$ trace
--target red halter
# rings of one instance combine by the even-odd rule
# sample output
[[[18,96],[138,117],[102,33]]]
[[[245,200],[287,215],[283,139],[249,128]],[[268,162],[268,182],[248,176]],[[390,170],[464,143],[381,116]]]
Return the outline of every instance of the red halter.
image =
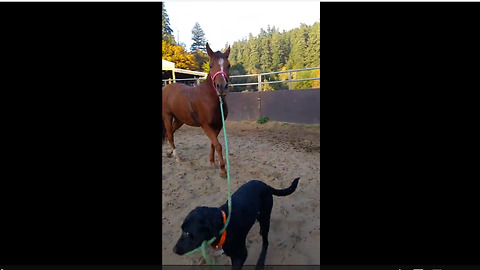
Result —
[[[219,71],[217,72],[211,77],[212,81],[213,87],[215,90],[216,92],[216,87],[214,81],[215,77],[219,75],[219,74],[223,74],[228,84],[229,79],[227,74],[226,73],[222,71]]]

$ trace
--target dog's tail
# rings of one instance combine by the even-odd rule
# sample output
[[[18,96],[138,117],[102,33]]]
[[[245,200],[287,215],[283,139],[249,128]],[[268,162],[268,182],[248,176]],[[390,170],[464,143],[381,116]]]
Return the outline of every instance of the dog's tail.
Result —
[[[299,178],[295,178],[291,185],[291,186],[285,189],[279,190],[275,189],[271,187],[270,186],[272,195],[281,196],[286,196],[292,194],[296,189],[298,184]]]

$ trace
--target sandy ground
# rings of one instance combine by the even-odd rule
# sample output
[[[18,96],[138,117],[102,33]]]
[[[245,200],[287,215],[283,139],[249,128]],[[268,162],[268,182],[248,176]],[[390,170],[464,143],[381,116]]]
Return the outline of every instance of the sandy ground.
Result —
[[[252,179],[261,180],[277,189],[288,187],[294,178],[300,177],[298,188],[294,193],[286,197],[274,197],[269,238],[269,247],[265,264],[270,265],[320,265],[320,127],[273,122],[260,125],[254,122],[234,122],[226,121],[229,151],[231,188],[232,195],[243,184]],[[183,161],[177,164],[174,158],[166,158],[166,152],[169,147],[167,140],[163,146],[162,165],[162,265],[197,265],[205,263],[201,253],[185,256],[175,255],[172,250],[181,233],[181,224],[189,212],[198,206],[218,207],[227,201],[227,180],[220,177],[219,166],[210,168],[209,161],[210,142],[201,128],[195,128],[184,125],[174,134],[177,150]],[[259,232],[259,225],[257,221],[250,231],[246,241],[248,256],[245,265],[255,265],[260,254],[262,241]],[[208,254],[215,264],[224,265],[231,265],[230,258],[208,247]],[[223,129],[218,136],[225,152]],[[215,153],[215,158],[218,165],[218,157]]]

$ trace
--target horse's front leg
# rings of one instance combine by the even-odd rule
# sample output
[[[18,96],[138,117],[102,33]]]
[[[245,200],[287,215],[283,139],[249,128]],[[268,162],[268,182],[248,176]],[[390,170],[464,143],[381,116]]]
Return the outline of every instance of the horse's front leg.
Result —
[[[217,137],[220,130],[215,130],[208,126],[202,127],[211,141],[210,163],[210,164],[215,166],[214,157],[214,153],[213,149],[215,149],[218,155],[220,163],[220,167],[221,171],[220,173],[221,177],[226,178],[227,174],[225,167],[225,161],[223,158],[222,150],[222,146],[219,142]]]

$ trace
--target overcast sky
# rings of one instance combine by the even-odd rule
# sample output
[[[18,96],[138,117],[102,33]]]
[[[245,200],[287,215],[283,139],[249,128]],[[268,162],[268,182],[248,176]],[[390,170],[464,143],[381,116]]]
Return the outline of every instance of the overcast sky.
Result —
[[[198,22],[205,33],[205,36],[213,51],[222,50],[226,43],[231,45],[236,41],[248,36],[250,32],[255,36],[259,34],[261,28],[266,30],[268,25],[287,31],[299,27],[302,22],[310,26],[317,21],[320,21],[320,1],[314,1],[213,1],[187,1],[183,0],[179,1],[165,0],[165,6],[170,22],[170,26],[174,32],[175,40],[186,44],[187,51],[193,43],[191,31],[195,23]],[[176,35],[179,34],[179,41]]]

